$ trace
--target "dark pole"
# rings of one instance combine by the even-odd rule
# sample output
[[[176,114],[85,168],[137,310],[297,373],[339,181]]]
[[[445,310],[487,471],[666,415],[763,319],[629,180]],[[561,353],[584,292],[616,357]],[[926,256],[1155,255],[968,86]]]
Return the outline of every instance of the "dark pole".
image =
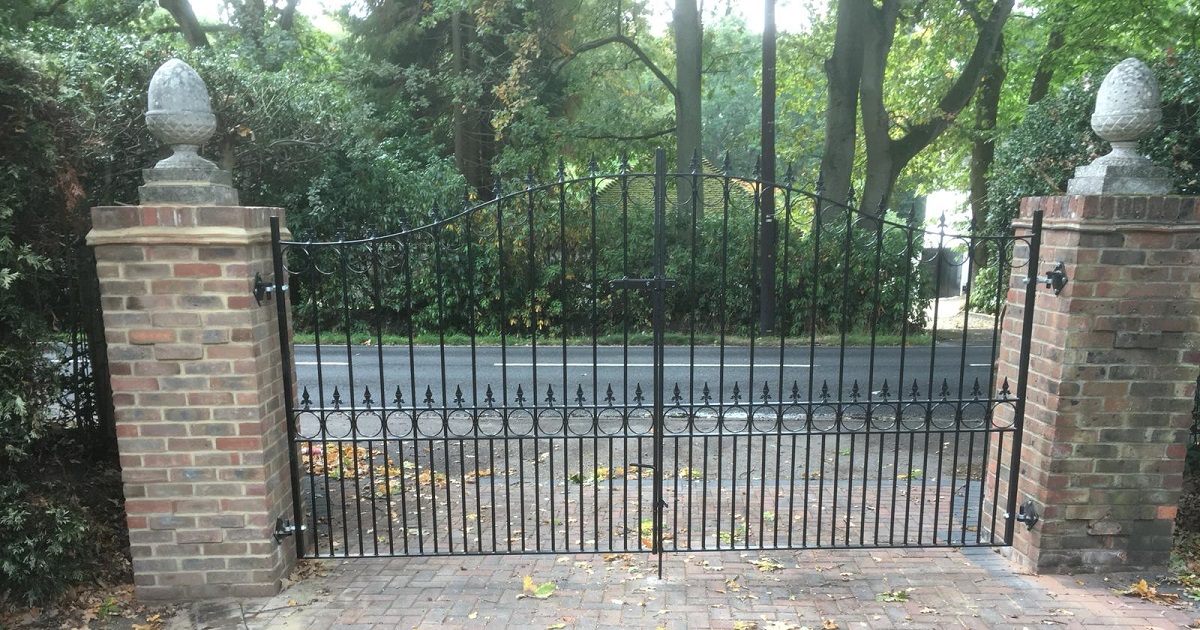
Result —
[[[775,111],[776,89],[776,45],[775,0],[765,0],[762,54],[761,162],[761,173],[762,245],[762,254],[760,262],[760,329],[763,334],[773,331],[775,322],[775,272],[777,224],[775,218]]]

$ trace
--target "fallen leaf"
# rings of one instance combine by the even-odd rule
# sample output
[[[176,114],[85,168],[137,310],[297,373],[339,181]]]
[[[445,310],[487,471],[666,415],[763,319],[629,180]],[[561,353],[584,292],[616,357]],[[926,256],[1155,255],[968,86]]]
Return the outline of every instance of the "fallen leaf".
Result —
[[[765,557],[763,557],[756,561],[750,561],[751,564],[757,567],[760,571],[767,572],[782,570],[785,566],[777,560]]]
[[[1178,595],[1165,593],[1160,593],[1156,588],[1149,585],[1145,579],[1141,579],[1125,590],[1114,590],[1117,594],[1135,596],[1151,602],[1162,605],[1170,605],[1175,603],[1178,599]]]
[[[840,626],[834,621],[830,619],[824,619],[822,623],[822,630],[839,630]]]
[[[876,595],[876,601],[883,602],[907,602],[909,593],[911,589],[896,589],[894,590],[882,592]]]
[[[472,619],[473,620],[477,618],[478,616],[478,612],[472,612],[468,614],[468,619]]]

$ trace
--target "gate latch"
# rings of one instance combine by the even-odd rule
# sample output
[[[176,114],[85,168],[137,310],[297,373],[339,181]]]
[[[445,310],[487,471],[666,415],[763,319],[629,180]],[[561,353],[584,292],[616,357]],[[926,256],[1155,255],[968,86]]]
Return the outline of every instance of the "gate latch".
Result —
[[[1044,283],[1046,288],[1052,288],[1055,295],[1059,295],[1069,280],[1065,270],[1065,266],[1062,261],[1058,261],[1053,269],[1046,272],[1046,276],[1040,276],[1035,279],[1039,283]]]
[[[261,306],[264,300],[270,301],[271,300],[276,288],[274,283],[264,281],[260,273],[256,272],[254,280],[253,293],[258,305]],[[287,291],[289,286],[285,284],[281,287],[282,291]]]
[[[286,520],[282,518],[278,518],[274,528],[273,535],[277,543],[281,542],[285,538],[294,535],[298,531],[302,532],[308,528],[304,525],[296,526],[290,520]]]
[[[1032,500],[1027,500],[1023,505],[1019,507],[1018,512],[1014,517],[1012,514],[1005,512],[1005,519],[1011,518],[1018,522],[1024,522],[1030,531],[1038,521],[1039,516]]]

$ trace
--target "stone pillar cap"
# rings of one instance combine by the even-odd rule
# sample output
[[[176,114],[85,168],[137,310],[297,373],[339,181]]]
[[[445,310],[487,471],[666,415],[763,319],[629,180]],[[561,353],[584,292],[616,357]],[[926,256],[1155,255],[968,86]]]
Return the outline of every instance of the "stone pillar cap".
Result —
[[[1147,158],[1137,153],[1137,142],[1155,130],[1162,117],[1159,86],[1151,70],[1142,61],[1131,57],[1122,61],[1107,74],[1097,93],[1095,110],[1091,118],[1092,129],[1102,138],[1111,142],[1114,150],[1085,166],[1078,167],[1068,185],[1067,194],[1082,195],[1165,195],[1172,189],[1172,182],[1168,170],[1155,165]]]
[[[145,185],[138,189],[141,205],[166,204],[212,206],[235,206],[239,204],[237,191],[233,188],[230,174],[197,153],[199,149],[216,130],[216,120],[211,109],[211,99],[204,81],[190,65],[178,59],[170,59],[155,72],[149,85],[145,118],[148,128],[155,137],[172,148],[172,155],[160,161],[152,168],[143,170]]]

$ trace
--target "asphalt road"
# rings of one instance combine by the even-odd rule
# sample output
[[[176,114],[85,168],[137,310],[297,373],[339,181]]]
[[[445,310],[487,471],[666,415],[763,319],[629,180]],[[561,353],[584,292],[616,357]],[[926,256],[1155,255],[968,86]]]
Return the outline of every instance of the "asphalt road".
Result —
[[[562,346],[532,347],[409,347],[327,346],[296,345],[297,392],[308,391],[315,406],[320,399],[329,404],[336,387],[343,405],[360,404],[368,387],[376,407],[383,391],[390,407],[399,386],[406,407],[415,401],[424,408],[427,388],[435,406],[454,406],[460,388],[464,406],[484,405],[489,385],[497,405],[514,404],[519,386],[527,405],[545,405],[548,389],[552,389],[556,405],[575,404],[580,387],[587,405],[604,400],[611,385],[615,404],[633,403],[639,384],[649,405],[653,376],[651,347],[568,347],[564,353]],[[785,401],[791,397],[793,382],[798,386],[800,400],[808,400],[811,377],[813,399],[819,399],[823,384],[827,384],[830,397],[835,400],[840,389],[845,400],[849,400],[855,380],[864,399],[869,388],[879,393],[886,379],[892,400],[901,392],[908,399],[915,379],[921,399],[938,397],[944,379],[952,398],[969,396],[977,378],[985,395],[990,388],[992,359],[990,346],[966,346],[950,346],[907,348],[865,348],[816,347],[812,354],[807,346],[786,349],[781,358],[779,347],[756,348],[752,358],[748,347],[668,347],[665,351],[665,396],[669,402],[677,384],[684,402],[699,401],[706,384],[714,401],[720,397],[729,403],[736,384],[744,404],[751,398],[760,402],[764,383],[770,387],[769,400],[779,401],[781,382]]]

